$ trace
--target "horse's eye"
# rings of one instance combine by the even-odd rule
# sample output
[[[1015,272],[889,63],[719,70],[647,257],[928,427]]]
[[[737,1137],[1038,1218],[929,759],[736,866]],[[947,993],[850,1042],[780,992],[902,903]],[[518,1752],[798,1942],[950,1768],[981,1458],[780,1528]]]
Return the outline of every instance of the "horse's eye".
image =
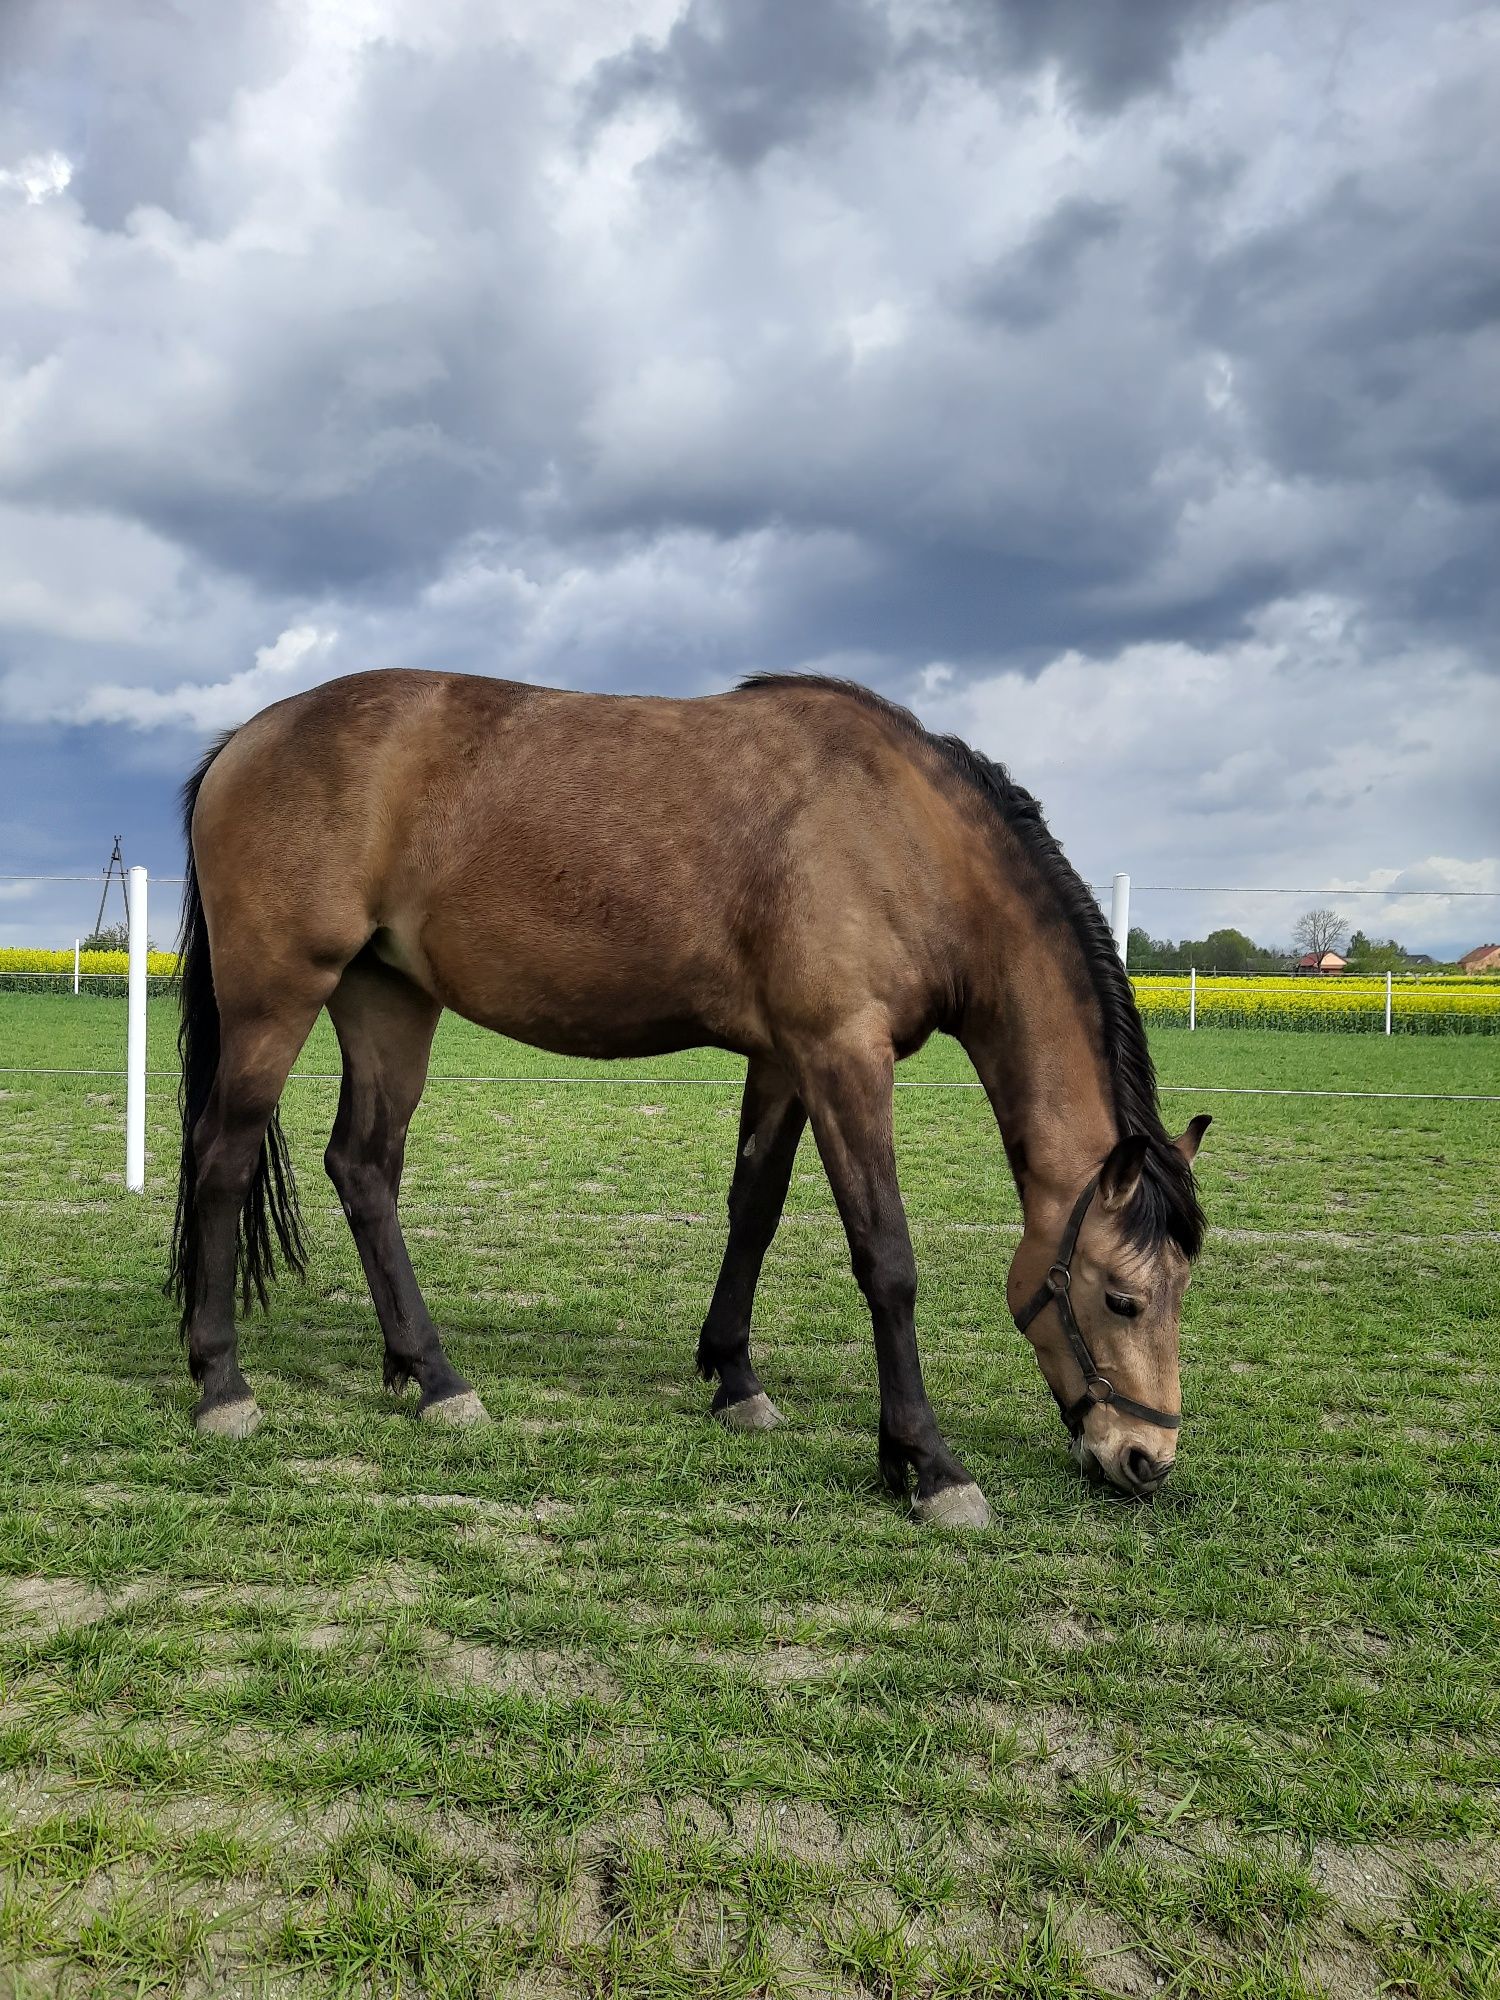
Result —
[[[1129,1297],[1115,1293],[1106,1292],[1105,1301],[1109,1310],[1118,1316],[1126,1318],[1134,1318],[1139,1313],[1139,1305],[1137,1301]]]

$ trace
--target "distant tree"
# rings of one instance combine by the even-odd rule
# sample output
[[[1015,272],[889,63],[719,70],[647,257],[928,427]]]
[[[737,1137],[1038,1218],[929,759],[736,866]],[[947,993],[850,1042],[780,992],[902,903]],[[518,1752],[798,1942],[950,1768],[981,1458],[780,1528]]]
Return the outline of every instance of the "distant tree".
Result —
[[[1356,932],[1350,940],[1348,951],[1348,962],[1351,968],[1369,972],[1399,971],[1411,962],[1411,954],[1393,938],[1382,941],[1367,938],[1363,932]]]
[[[1289,973],[1294,969],[1295,955],[1292,951],[1270,947],[1258,947],[1256,955],[1248,970],[1261,973]]]
[[[1204,938],[1183,938],[1176,949],[1177,969],[1185,971],[1195,968],[1201,972],[1220,970],[1234,971],[1237,967],[1219,955],[1216,941],[1221,934],[1214,933]]]
[[[82,939],[80,948],[84,951],[128,951],[128,926],[122,922],[118,924],[105,926]]]
[[[1293,931],[1293,941],[1300,951],[1317,956],[1327,952],[1337,952],[1341,943],[1348,935],[1348,922],[1336,911],[1326,908],[1317,908],[1305,912],[1298,920]]]
[[[107,925],[91,933],[81,940],[81,951],[127,952],[129,944],[128,926],[123,922],[113,925]],[[158,948],[155,940],[148,937],[147,948],[151,952]]]
[[[1204,955],[1200,963],[1209,969],[1234,973],[1245,972],[1258,949],[1253,940],[1235,928],[1214,929],[1203,942],[1201,948]]]
[[[1153,940],[1143,927],[1132,927],[1127,934],[1127,969],[1133,973],[1152,973],[1161,970],[1162,946],[1158,941]]]

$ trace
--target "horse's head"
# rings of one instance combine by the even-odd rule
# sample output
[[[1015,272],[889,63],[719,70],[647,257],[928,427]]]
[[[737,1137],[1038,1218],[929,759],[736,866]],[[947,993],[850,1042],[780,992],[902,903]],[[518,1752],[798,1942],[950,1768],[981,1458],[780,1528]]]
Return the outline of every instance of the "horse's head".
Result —
[[[1008,1300],[1067,1422],[1080,1463],[1126,1493],[1143,1497],[1159,1489],[1174,1465],[1180,1416],[1179,1325],[1182,1301],[1203,1229],[1190,1167],[1210,1118],[1196,1116],[1176,1142],[1138,1134],[1119,1140],[1061,1222],[1056,1211],[1034,1203],[1008,1276]]]

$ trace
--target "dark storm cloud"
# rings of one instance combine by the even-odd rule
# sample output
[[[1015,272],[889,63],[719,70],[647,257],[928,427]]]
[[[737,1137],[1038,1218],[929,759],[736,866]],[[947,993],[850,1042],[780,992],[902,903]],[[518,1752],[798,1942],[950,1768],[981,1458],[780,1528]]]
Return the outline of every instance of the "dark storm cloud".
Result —
[[[998,321],[1016,330],[1034,329],[1055,316],[1069,295],[1080,260],[1092,245],[1110,240],[1120,232],[1123,214],[1120,205],[1076,196],[1061,203],[1033,231],[1019,248],[998,260],[967,288],[966,304],[978,318]]]
[[[715,6],[693,0],[670,30],[581,72],[581,98],[671,97],[704,147],[747,168],[779,147],[778,179],[721,193],[712,175],[638,184],[628,258],[576,252],[557,220],[556,148],[577,107],[541,51],[481,30],[448,41],[377,34],[329,69],[330,90],[264,90],[267,47],[226,8],[222,44],[160,46],[170,9],[118,9],[123,89],[78,66],[79,10],[27,14],[30,49],[50,48],[120,189],[154,187],[164,207],[118,231],[93,207],[94,140],[78,156],[87,233],[73,239],[70,290],[16,309],[32,371],[11,446],[9,491],[52,508],[107,508],[275,596],[397,602],[442,570],[469,536],[540,535],[587,567],[665,534],[702,533],[727,545],[763,529],[856,545],[861,564],[803,571],[789,651],[870,650],[897,682],[924,653],[967,661],[1065,645],[1234,634],[1257,604],[1320,581],[1410,616],[1430,588],[1451,623],[1482,612],[1494,443],[1479,419],[1494,287],[1483,88],[1471,79],[1413,104],[1380,157],[1226,233],[1247,174],[1226,140],[1102,124],[1088,157],[996,200],[986,163],[1047,115],[1019,108],[974,124],[974,166],[935,166],[950,105],[871,102],[881,77],[948,53],[956,78],[1060,63],[1090,103],[1166,80],[1185,43],[1222,18],[1216,7],[932,6],[888,14],[869,0]],[[927,215],[863,184],[858,149],[876,139],[915,185],[928,175]],[[824,269],[795,250],[805,207],[832,215]],[[1425,479],[1447,510],[1429,532],[1400,488]],[[849,107],[848,159],[828,150],[821,109]],[[870,294],[897,302],[872,335],[850,306]],[[1293,483],[1302,519],[1287,533],[1288,499],[1255,498],[1267,478]],[[128,83],[146,60],[162,70],[156,95]]]
[[[1479,17],[1458,1],[1422,18],[1394,4],[1343,17],[1291,6],[980,4],[980,0],[688,0],[672,15],[574,0],[496,21],[468,0],[361,0],[360,6],[0,4],[0,712],[24,729],[135,730],[175,770],[198,735],[333,671],[436,664],[586,686],[698,692],[756,667],[829,666],[927,703],[1005,754],[1007,733],[1086,808],[1094,772],[1113,756],[1134,845],[1250,840],[1264,801],[1310,800],[1331,755],[1348,824],[1289,809],[1289,837],[1355,866],[1388,797],[1435,827],[1395,861],[1489,852],[1472,691],[1492,662],[1497,487],[1495,74]]]
[[[1431,137],[1441,150],[1419,182],[1395,175],[1350,175],[1289,219],[1256,233],[1206,264],[1196,319],[1203,334],[1239,359],[1245,388],[1255,405],[1265,448],[1285,469],[1323,479],[1380,476],[1398,469],[1426,478],[1458,502],[1491,502],[1500,496],[1500,406],[1493,394],[1500,345],[1500,257],[1494,221],[1500,209],[1500,174],[1491,142],[1500,114],[1500,92],[1474,89],[1434,120]]]
[[[736,168],[754,167],[773,148],[807,138],[819,120],[843,103],[867,95],[895,56],[896,46],[884,7],[867,0],[694,0],[660,42],[639,36],[626,51],[599,65],[588,106],[593,119],[606,118],[639,97],[668,97],[676,103],[699,146]]]
[[[1230,13],[1237,0],[937,0],[899,12],[878,0],[694,0],[661,39],[638,37],[625,52],[599,65],[588,110],[592,119],[605,118],[643,96],[674,102],[697,148],[736,169],[752,168],[777,147],[804,141],[832,114],[872,93],[885,77],[951,73],[1000,80],[1056,64],[1068,92],[1088,111],[1107,114],[1141,93],[1166,86],[1185,41]]]
[[[579,327],[569,325],[565,278],[537,185],[545,109],[533,70],[511,44],[492,41],[467,49],[459,60],[378,42],[359,54],[351,98],[331,124],[319,170],[327,213],[305,225],[256,227],[257,206],[300,196],[276,158],[246,157],[222,128],[178,172],[173,200],[120,232],[103,216],[82,273],[95,309],[39,310],[26,329],[45,387],[10,467],[9,489],[53,508],[108,507],[274,592],[403,591],[468,533],[516,522],[517,509],[576,418]],[[219,106],[211,90],[178,132],[183,157]]]
[[[1033,71],[1055,62],[1071,95],[1088,111],[1104,114],[1115,111],[1138,94],[1166,87],[1185,44],[1194,36],[1207,32],[1240,6],[1241,0],[1088,0],[956,0],[951,10],[963,27],[956,46],[990,72]]]
[[[236,93],[272,78],[289,51],[288,16],[273,0],[214,0],[207,6],[188,0],[132,0],[132,4],[99,4],[99,0],[5,0],[0,7],[0,68],[12,130],[24,140],[28,126],[76,158],[74,190],[90,218],[104,228],[117,228],[137,205],[150,203],[183,213],[192,210],[190,148],[205,125],[227,112]]]

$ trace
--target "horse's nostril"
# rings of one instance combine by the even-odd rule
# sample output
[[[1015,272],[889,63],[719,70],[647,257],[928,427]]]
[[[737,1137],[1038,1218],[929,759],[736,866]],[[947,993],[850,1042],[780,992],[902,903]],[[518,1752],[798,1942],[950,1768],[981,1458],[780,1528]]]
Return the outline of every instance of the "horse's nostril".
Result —
[[[1170,1461],[1163,1463],[1139,1446],[1129,1446],[1123,1455],[1123,1468],[1130,1482],[1139,1489],[1150,1489],[1160,1484],[1170,1469]]]

